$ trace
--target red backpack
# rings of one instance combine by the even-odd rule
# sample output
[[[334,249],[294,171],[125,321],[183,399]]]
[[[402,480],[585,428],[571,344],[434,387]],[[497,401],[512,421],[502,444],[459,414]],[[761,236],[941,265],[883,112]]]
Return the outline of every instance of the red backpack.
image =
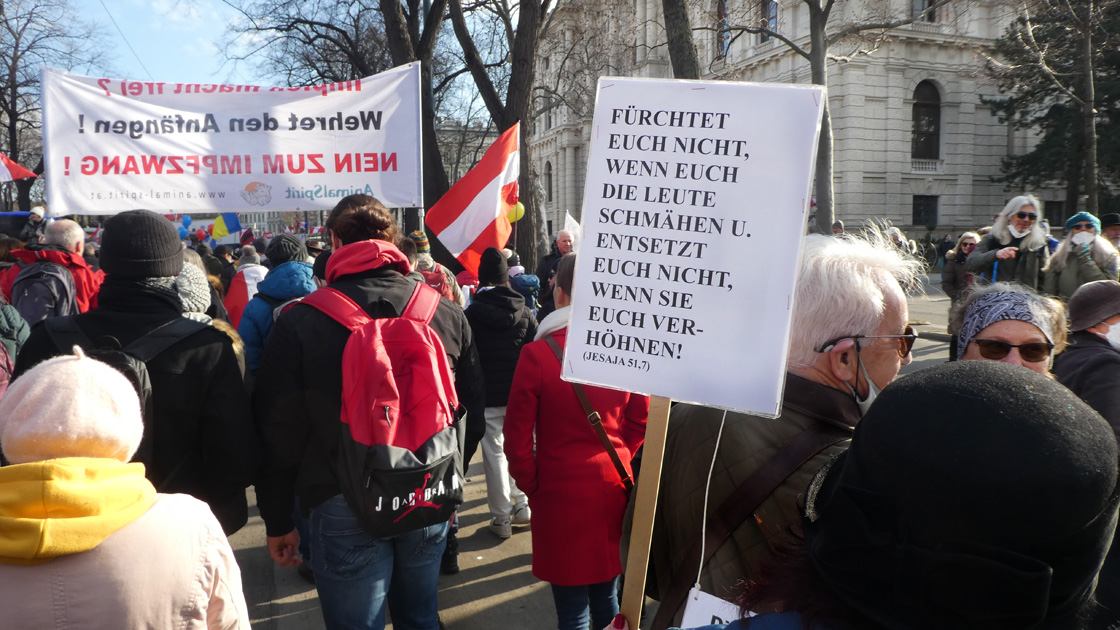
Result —
[[[441,296],[455,303],[456,299],[448,281],[446,273],[439,264],[435,264],[431,270],[417,270],[424,278],[426,284],[437,290]]]
[[[301,302],[316,308],[352,331],[342,354],[342,397],[341,420],[346,426],[339,432],[338,453],[332,467],[346,500],[367,532],[375,538],[388,537],[448,520],[463,498],[462,432],[459,428],[459,404],[449,363],[441,338],[429,325],[441,298],[435,290],[419,283],[400,317],[375,319],[343,293],[328,287],[313,292]]]

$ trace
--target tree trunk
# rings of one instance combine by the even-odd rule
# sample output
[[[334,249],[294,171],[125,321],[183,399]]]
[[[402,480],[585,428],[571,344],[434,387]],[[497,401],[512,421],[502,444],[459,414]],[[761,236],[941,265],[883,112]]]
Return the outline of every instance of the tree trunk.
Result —
[[[678,79],[700,79],[699,63],[696,49],[694,42],[686,0],[662,0],[664,17],[668,46],[674,77]]]
[[[823,115],[817,152],[814,182],[814,194],[816,201],[815,217],[818,230],[824,234],[832,234],[831,227],[834,221],[833,156],[833,142],[830,112],[827,89],[827,59],[828,47],[826,42],[825,29],[827,25],[827,15],[817,6],[807,2],[809,7],[811,44],[810,57],[811,83],[825,87]]]
[[[1085,140],[1083,130],[1079,134],[1076,128],[1072,130],[1070,140],[1072,145],[1065,176],[1066,182],[1066,192],[1064,205],[1065,213],[1062,217],[1062,221],[1077,212],[1083,176],[1084,159],[1077,159],[1084,154]]]
[[[1094,215],[1098,215],[1098,189],[1097,136],[1095,125],[1095,86],[1093,64],[1092,30],[1093,26],[1093,1],[1086,2],[1086,16],[1081,26],[1083,31],[1082,67],[1084,86],[1084,91],[1082,107],[1085,144],[1084,158],[1085,162],[1084,175],[1084,187],[1086,195],[1086,211]]]

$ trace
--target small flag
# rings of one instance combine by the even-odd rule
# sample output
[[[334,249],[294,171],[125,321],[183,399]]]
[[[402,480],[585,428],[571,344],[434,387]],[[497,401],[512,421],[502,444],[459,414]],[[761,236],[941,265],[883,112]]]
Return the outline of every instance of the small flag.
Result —
[[[213,239],[219,239],[241,230],[241,226],[236,213],[221,213],[215,220],[212,235]]]
[[[240,245],[249,245],[254,241],[255,237],[252,228],[251,228],[244,231],[241,236],[240,241]]]
[[[5,155],[0,154],[0,182],[4,182],[37,177],[34,173],[16,163]]]
[[[489,247],[504,248],[512,230],[507,214],[517,202],[517,181],[519,174],[519,122],[501,134],[475,167],[463,176],[425,215],[426,226],[471,273],[477,275],[478,264],[483,251]]]
[[[269,239],[273,238],[273,233],[269,231],[265,231],[267,232],[263,232],[262,236],[267,239]]]

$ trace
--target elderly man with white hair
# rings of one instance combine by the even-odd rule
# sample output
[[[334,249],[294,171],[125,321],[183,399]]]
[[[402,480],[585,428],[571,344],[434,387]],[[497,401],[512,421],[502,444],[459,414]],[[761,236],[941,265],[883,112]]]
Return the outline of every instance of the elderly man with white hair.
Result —
[[[538,314],[538,318],[541,319],[554,310],[552,291],[553,287],[552,283],[559,261],[564,255],[573,251],[575,242],[573,233],[568,230],[561,230],[557,235],[550,253],[540,259],[536,269],[536,275],[540,283],[542,296],[540,304],[543,314]]]
[[[0,290],[5,300],[14,305],[26,321],[31,325],[49,317],[82,313],[97,307],[97,296],[105,274],[92,269],[83,257],[85,235],[83,228],[72,220],[53,221],[44,231],[44,242],[40,244],[29,244],[24,248],[10,253],[18,262],[0,273]]]
[[[1040,289],[1044,269],[1048,266],[1050,254],[1046,230],[1041,226],[1040,215],[1042,207],[1038,199],[1031,195],[1023,195],[1011,199],[997,216],[990,232],[984,236],[966,262],[966,271],[982,278],[988,282],[1018,282],[1036,290]]]
[[[874,230],[868,237],[806,235],[795,289],[783,405],[776,420],[689,404],[677,404],[671,413],[652,549],[648,594],[662,602],[654,628],[679,625],[688,589],[695,583],[701,559],[701,520],[707,495],[708,520],[704,570],[699,577],[703,592],[733,599],[732,588],[752,576],[781,534],[802,522],[797,499],[818,469],[845,448],[857,422],[880,391],[894,379],[902,365],[908,364],[916,335],[907,324],[908,310],[904,288],[914,286],[921,264],[891,244],[884,234]]]

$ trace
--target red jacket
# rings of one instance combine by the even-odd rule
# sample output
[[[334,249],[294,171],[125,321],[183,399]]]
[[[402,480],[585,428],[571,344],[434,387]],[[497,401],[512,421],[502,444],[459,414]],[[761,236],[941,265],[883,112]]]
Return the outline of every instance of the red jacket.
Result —
[[[627,496],[611,460],[588,421],[571,383],[560,381],[560,363],[543,338],[524,346],[517,365],[504,423],[505,447],[510,472],[520,489],[527,494],[533,513],[532,542],[534,576],[549,583],[569,586],[586,585],[608,581],[622,572],[619,545]],[[593,408],[601,415],[603,426],[628,470],[632,455],[643,442],[649,407],[649,397],[584,385]],[[552,333],[561,346],[565,345],[567,328]]]
[[[23,263],[27,264],[45,260],[62,265],[70,271],[74,281],[76,292],[76,301],[80,312],[86,312],[97,307],[97,295],[105,275],[101,270],[93,271],[80,254],[49,249],[39,249],[35,250],[21,249],[10,252],[11,256]],[[10,302],[12,297],[11,293],[16,277],[21,269],[20,265],[16,264],[4,270],[0,275],[0,291],[6,301]]]

